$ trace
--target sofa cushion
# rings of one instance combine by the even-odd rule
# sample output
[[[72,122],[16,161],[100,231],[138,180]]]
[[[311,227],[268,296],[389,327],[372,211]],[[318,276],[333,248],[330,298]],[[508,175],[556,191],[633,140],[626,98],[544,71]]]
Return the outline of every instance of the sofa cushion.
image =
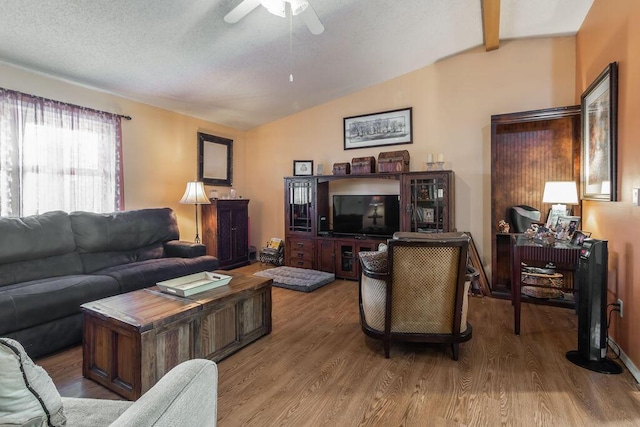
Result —
[[[61,255],[44,258],[22,261],[0,265],[0,287],[13,284],[30,281],[61,276],[83,274],[83,265],[80,256],[77,252],[72,252]]]
[[[0,338],[0,426],[61,426],[66,425],[66,419],[63,412],[62,401],[51,379],[42,367],[35,365],[18,342],[7,338]]]
[[[0,286],[26,281],[50,277],[83,273],[82,265],[77,253],[69,218],[65,212],[55,211],[40,215],[21,218],[0,218]]]
[[[203,256],[194,258],[169,258],[155,259],[114,266],[93,272],[94,274],[107,275],[114,278],[119,283],[121,292],[128,292],[147,287],[154,286],[157,282],[204,271],[212,271],[218,268],[219,263],[217,258],[210,256]]]
[[[160,242],[179,239],[179,232],[175,215],[169,207],[159,209],[145,209],[101,214],[85,212],[74,212],[69,215],[76,244],[80,253],[94,253],[132,250]]]
[[[73,275],[63,277],[43,279],[11,285],[0,288],[0,334],[4,334],[44,323],[80,312],[79,306],[84,303],[120,293],[118,282],[113,278],[108,276],[92,275]]]
[[[75,250],[75,243],[68,214],[61,211],[54,211],[39,215],[20,218],[8,217],[0,218],[0,259],[0,264],[4,264],[65,254]]]
[[[132,250],[91,253],[83,253],[79,255],[84,266],[85,273],[92,273],[96,271],[114,266],[152,259],[163,258],[166,254],[163,243],[157,243]]]

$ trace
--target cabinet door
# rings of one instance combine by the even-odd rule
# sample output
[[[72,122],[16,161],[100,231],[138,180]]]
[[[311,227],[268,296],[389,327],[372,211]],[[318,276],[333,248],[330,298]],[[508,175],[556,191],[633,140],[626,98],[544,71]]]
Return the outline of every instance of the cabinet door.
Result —
[[[314,232],[315,216],[314,201],[315,196],[314,191],[316,182],[312,179],[287,179],[285,182],[285,224],[287,234],[291,234],[308,235],[313,236]]]
[[[318,239],[316,244],[317,248],[317,261],[318,269],[322,271],[335,274],[336,271],[335,266],[335,247],[333,239]]]
[[[231,212],[231,230],[232,228],[231,242],[232,246],[231,253],[234,263],[239,262],[248,261],[248,212],[246,206],[242,206],[237,208],[233,208]]]
[[[452,172],[448,171],[414,174],[406,174],[403,178],[403,199],[404,209],[401,227],[403,231],[422,232],[446,232],[455,230],[453,212],[453,185]]]
[[[224,207],[218,206],[217,217],[217,253],[216,255],[219,261],[220,267],[224,267],[233,263],[234,256],[232,243],[234,239],[232,209],[228,207]]]
[[[335,250],[335,272],[336,276],[344,278],[356,278],[357,276],[355,241],[341,241],[339,240],[335,242],[334,252]]]

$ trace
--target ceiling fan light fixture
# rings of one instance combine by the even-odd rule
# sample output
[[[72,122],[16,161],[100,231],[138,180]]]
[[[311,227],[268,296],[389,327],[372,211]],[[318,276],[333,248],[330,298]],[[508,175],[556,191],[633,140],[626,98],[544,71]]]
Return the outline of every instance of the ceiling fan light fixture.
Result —
[[[294,16],[298,15],[306,10],[310,3],[306,0],[289,0],[290,5],[292,12]]]
[[[281,17],[286,17],[285,2],[284,0],[260,0],[260,4],[268,10],[272,14]]]

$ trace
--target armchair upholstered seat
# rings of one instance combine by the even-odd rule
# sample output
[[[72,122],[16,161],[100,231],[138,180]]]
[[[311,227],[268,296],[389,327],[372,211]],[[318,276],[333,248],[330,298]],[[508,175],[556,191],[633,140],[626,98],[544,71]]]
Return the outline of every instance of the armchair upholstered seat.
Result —
[[[458,360],[459,344],[472,338],[472,327],[467,321],[468,291],[471,279],[467,273],[467,261],[469,237],[462,233],[425,234],[421,233],[397,233],[389,242],[387,252],[363,252],[360,257],[362,272],[359,283],[359,298],[361,326],[366,335],[383,341],[385,357],[389,357],[391,342],[419,342],[452,343],[453,360]]]

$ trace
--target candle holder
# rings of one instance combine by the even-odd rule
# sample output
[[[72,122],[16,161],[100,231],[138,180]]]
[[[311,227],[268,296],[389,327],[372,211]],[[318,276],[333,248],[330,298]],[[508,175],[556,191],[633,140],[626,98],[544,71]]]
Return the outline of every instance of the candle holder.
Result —
[[[426,168],[427,171],[444,170],[444,163],[443,161],[441,162],[426,162]]]

